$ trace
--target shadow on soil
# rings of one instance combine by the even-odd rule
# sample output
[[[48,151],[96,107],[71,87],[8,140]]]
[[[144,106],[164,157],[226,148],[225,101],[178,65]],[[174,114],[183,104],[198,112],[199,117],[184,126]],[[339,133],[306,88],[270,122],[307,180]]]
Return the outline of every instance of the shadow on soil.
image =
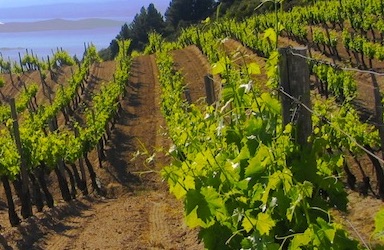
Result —
[[[68,203],[55,207],[44,212],[37,217],[33,216],[27,219],[15,229],[11,237],[13,243],[11,247],[2,234],[0,237],[0,249],[14,249],[13,246],[17,249],[35,249],[39,250],[46,249],[38,243],[45,241],[46,237],[52,236],[46,232],[54,232],[59,235],[65,236],[69,238],[73,238],[77,235],[67,235],[62,232],[68,231],[68,230],[80,228],[82,226],[81,221],[90,216],[85,216],[83,212],[92,208],[84,202],[86,201],[75,200]],[[72,226],[65,225],[61,220],[66,217],[74,217],[78,218],[78,225]],[[95,200],[87,196],[87,201],[102,203],[106,201]]]
[[[110,168],[107,169],[108,173],[112,175],[115,181],[126,187],[133,192],[132,185],[137,185],[141,183],[141,181],[139,177],[131,173],[133,164],[130,160],[133,156],[132,153],[138,150],[135,145],[135,137],[129,134],[130,126],[138,117],[134,112],[130,112],[129,108],[134,108],[140,106],[141,102],[137,92],[141,85],[142,84],[135,84],[135,87],[130,83],[126,90],[128,92],[123,100],[122,108],[115,128],[112,132],[112,136],[110,146],[106,151],[107,158],[110,164]],[[131,154],[127,155],[127,152],[132,152]]]

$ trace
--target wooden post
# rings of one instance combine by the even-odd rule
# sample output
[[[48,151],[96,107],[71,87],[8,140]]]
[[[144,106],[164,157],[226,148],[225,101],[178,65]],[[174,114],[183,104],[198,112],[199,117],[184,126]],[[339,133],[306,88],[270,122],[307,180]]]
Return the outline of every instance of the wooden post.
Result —
[[[12,63],[10,57],[8,57],[9,65],[9,73],[11,82],[14,87],[14,80],[12,74]]]
[[[23,74],[24,72],[24,70],[22,62],[22,58],[20,52],[18,52],[20,66],[22,71]]]
[[[17,214],[15,209],[15,205],[12,196],[12,192],[8,178],[4,175],[0,177],[1,178],[6,196],[8,208],[8,210],[9,220],[12,227],[16,226],[20,224],[20,219]]]
[[[375,104],[375,114],[376,118],[377,126],[376,126],[379,133],[380,138],[382,147],[381,148],[381,152],[383,160],[384,158],[384,147],[383,149],[384,143],[384,129],[383,125],[384,125],[383,111],[382,97],[380,91],[380,87],[377,80],[376,76],[374,74],[370,74],[371,79],[372,81],[373,89],[373,93]]]
[[[204,78],[206,94],[207,98],[206,99],[208,105],[212,105],[216,100],[215,97],[214,84],[212,78],[213,80],[213,76],[210,74],[209,74],[204,77]]]
[[[184,91],[185,97],[188,103],[188,104],[192,104],[191,94],[190,93],[190,89],[189,88],[185,88]]]
[[[102,159],[103,159],[101,150],[103,150],[101,146],[100,145],[100,138],[99,140],[96,144],[96,151],[97,151],[99,167],[102,168],[103,168],[102,163]],[[96,121],[96,117],[95,113],[93,109],[91,109],[92,119],[93,121],[91,122],[95,123]]]
[[[85,170],[84,165],[83,158],[81,157],[80,156],[78,160],[81,176],[81,181],[78,185],[83,194],[84,195],[88,195],[88,191],[86,179],[87,179]],[[76,138],[80,137],[79,129],[78,128],[74,126],[74,130],[75,136]]]
[[[27,167],[27,163],[25,161],[25,157],[23,157],[22,146],[20,136],[18,120],[16,107],[15,100],[13,97],[10,101],[11,113],[13,121],[13,129],[14,137],[17,147],[17,149],[20,155],[21,159],[21,166],[20,173],[21,171],[22,191],[22,198],[21,196],[22,209],[21,211],[23,218],[27,218],[31,216],[32,214],[32,208],[30,200],[29,185],[29,179]]]
[[[382,97],[380,92],[380,88],[376,77],[374,74],[370,74],[373,86],[374,97],[375,105],[376,121],[378,125],[376,126],[379,133],[381,144],[381,153],[383,160],[384,158],[384,129],[383,124],[384,126],[383,110]],[[379,187],[379,194],[382,199],[384,198],[384,178],[383,167],[378,162],[374,163],[375,159],[371,157],[368,155],[371,160],[373,163],[375,169],[377,182],[377,186]]]
[[[309,67],[306,59],[297,55],[307,56],[307,48],[299,47],[301,48],[279,48],[280,59],[279,64],[279,83],[282,90],[293,98],[288,97],[286,94],[282,93],[281,97],[282,101],[283,122],[284,126],[293,121],[295,121],[297,126],[295,127],[297,141],[300,145],[304,146],[308,145],[307,139],[312,133],[312,125],[311,114],[303,105],[311,109],[310,94]],[[299,101],[299,103],[295,102],[294,98]]]

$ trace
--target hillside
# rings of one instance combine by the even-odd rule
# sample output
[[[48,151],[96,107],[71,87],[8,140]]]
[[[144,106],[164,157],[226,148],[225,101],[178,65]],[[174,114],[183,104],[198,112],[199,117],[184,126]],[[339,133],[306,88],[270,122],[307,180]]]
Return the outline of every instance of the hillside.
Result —
[[[115,61],[101,62],[94,47],[89,47],[83,60],[75,62],[62,51],[58,51],[53,63],[35,62],[30,56],[10,71],[6,62],[1,64],[3,82],[0,115],[3,122],[0,149],[0,162],[4,192],[1,214],[2,236],[0,243],[6,248],[27,249],[240,249],[363,249],[378,250],[383,248],[384,152],[383,88],[384,70],[384,7],[379,0],[364,2],[334,0],[315,3],[286,12],[260,14],[240,21],[233,19],[207,20],[202,24],[184,28],[175,42],[167,42],[160,34],[150,33],[144,54],[135,53],[132,58],[127,52],[132,41],[116,40],[119,50]],[[7,102],[15,96],[19,118],[12,120]],[[17,120],[22,145],[17,145]],[[29,215],[28,205],[33,205]]]

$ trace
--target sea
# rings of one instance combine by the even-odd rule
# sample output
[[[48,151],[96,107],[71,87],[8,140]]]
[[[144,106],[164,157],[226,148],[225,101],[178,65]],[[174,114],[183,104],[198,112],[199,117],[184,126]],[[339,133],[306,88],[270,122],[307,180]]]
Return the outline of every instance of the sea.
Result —
[[[18,32],[6,33],[0,32],[0,54],[5,61],[19,61],[19,52],[23,58],[23,55],[28,52],[37,55],[39,59],[47,59],[47,56],[51,56],[57,49],[62,49],[68,52],[72,56],[76,55],[78,58],[82,58],[84,50],[84,46],[88,44],[93,44],[99,50],[106,48],[110,45],[110,42],[114,39],[121,29],[121,25],[114,27],[109,27],[78,30],[54,30],[44,31],[22,32]],[[32,21],[39,21],[37,20],[29,20]]]

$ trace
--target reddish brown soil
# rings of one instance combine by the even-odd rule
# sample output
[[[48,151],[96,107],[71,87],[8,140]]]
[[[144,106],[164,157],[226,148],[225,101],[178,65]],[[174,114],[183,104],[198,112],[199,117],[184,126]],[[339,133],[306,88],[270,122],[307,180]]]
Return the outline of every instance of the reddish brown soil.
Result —
[[[202,53],[196,46],[192,45],[180,50],[176,50],[172,53],[173,59],[175,63],[175,68],[183,74],[186,87],[189,91],[192,103],[199,104],[206,104],[206,94],[204,77],[211,74],[211,68],[206,58]],[[210,79],[214,81],[214,85],[215,95],[216,99],[219,95],[220,89],[220,79],[216,76],[209,76]]]
[[[107,158],[103,163],[102,169],[98,167],[96,153],[92,152],[90,156],[91,161],[104,188],[107,196],[103,197],[92,194],[67,203],[63,202],[58,191],[53,191],[56,204],[55,208],[45,210],[22,222],[20,226],[14,228],[10,227],[5,208],[0,211],[0,223],[3,227],[1,231],[0,242],[0,248],[9,249],[203,249],[202,245],[197,238],[197,231],[190,231],[183,222],[183,208],[181,203],[168,193],[167,185],[162,180],[158,171],[170,160],[163,152],[169,148],[169,140],[166,136],[165,122],[160,112],[160,88],[157,78],[157,70],[154,56],[142,56],[134,59],[127,94],[122,101],[123,110],[113,131],[105,151]],[[96,66],[92,71],[92,76],[95,84],[99,85],[103,80],[110,80],[115,67],[114,63],[107,62]],[[146,160],[151,156],[155,156],[153,161]],[[139,150],[139,155],[134,157]]]

